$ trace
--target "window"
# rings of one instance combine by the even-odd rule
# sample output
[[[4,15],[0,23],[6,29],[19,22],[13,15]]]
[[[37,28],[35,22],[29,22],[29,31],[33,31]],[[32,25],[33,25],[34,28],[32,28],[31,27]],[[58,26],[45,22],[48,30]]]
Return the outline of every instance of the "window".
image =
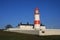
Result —
[[[45,31],[42,31],[42,33],[45,33]]]

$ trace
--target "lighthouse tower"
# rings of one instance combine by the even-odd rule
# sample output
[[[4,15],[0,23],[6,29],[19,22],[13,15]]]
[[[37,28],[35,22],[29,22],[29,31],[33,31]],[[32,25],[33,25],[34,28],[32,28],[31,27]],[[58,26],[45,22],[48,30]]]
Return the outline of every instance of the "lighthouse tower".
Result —
[[[39,8],[35,8],[34,13],[34,29],[36,30],[40,30],[40,17],[39,12]]]

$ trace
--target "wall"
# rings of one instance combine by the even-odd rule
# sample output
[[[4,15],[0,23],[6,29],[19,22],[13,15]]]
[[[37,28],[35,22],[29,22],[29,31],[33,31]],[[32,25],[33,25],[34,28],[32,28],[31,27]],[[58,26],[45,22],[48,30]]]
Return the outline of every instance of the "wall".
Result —
[[[33,29],[33,26],[20,26],[20,28],[10,28],[4,31],[7,31],[15,32],[22,33],[31,34],[35,35],[33,34],[38,35],[44,35],[42,36],[49,35],[60,35],[60,29],[46,29],[45,26],[41,26],[40,29],[41,30],[37,30]]]
[[[20,33],[29,34],[38,35],[39,33],[39,31],[37,30],[4,30],[6,31],[15,32]]]
[[[33,28],[33,26],[27,25],[21,25],[20,28],[22,30],[32,30]]]
[[[39,31],[39,35],[60,35],[60,29],[46,29],[46,31],[45,29],[43,33],[43,31]]]

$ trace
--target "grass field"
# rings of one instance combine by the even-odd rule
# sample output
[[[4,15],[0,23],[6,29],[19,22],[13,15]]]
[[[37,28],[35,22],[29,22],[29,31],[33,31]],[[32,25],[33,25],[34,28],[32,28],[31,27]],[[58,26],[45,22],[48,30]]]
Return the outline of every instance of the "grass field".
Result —
[[[1,31],[0,29],[0,40],[60,40],[60,35],[50,36],[40,36],[36,35],[24,34],[19,33],[9,32]]]

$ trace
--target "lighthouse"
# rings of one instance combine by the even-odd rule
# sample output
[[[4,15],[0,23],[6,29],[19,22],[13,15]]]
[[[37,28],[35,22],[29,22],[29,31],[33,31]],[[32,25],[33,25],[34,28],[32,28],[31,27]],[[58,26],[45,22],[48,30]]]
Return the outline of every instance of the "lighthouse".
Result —
[[[39,8],[35,8],[34,13],[34,29],[36,30],[40,30],[40,17],[39,12]]]

